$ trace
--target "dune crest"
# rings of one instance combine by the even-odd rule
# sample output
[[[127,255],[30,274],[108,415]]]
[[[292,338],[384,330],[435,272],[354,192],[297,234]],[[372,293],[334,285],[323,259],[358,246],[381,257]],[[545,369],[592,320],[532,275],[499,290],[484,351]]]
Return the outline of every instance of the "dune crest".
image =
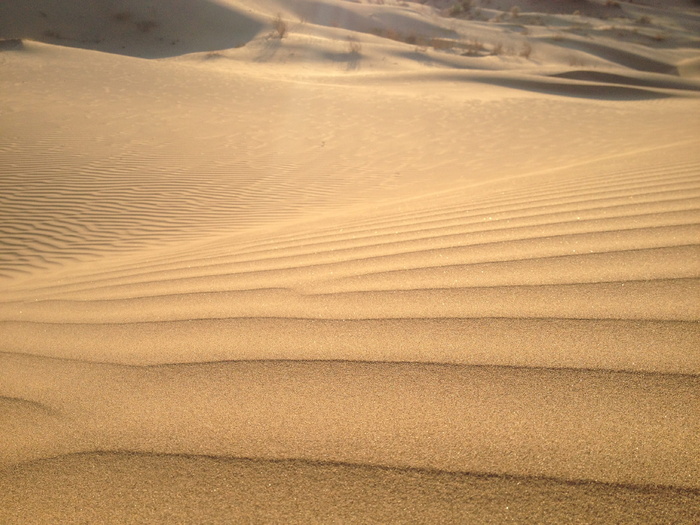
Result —
[[[698,41],[700,14],[694,2],[504,1],[183,0],[70,2],[31,1],[0,4],[0,109],[3,125],[0,147],[0,521],[11,523],[174,521],[395,522],[690,523],[700,512],[700,196]]]

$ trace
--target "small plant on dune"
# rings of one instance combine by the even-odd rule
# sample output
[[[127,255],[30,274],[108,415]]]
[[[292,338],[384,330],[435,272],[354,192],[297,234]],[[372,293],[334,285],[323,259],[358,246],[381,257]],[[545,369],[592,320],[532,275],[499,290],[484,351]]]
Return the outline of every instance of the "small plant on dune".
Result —
[[[450,49],[454,46],[454,42],[449,40],[435,37],[430,40],[430,45],[433,49],[438,50],[446,50]]]
[[[282,39],[287,35],[288,29],[287,23],[283,20],[281,14],[277,14],[276,18],[272,22],[273,31],[273,35],[277,38]]]
[[[510,11],[510,17],[514,19],[518,18],[520,14],[520,10],[518,6],[513,6]]]
[[[497,42],[493,47],[491,53],[491,55],[495,56],[499,56],[504,54],[504,46],[502,42]]]
[[[519,56],[526,59],[529,59],[531,55],[532,51],[532,45],[528,42],[524,42],[521,47],[519,52]]]
[[[641,25],[647,25],[651,24],[652,21],[650,17],[646,15],[642,16],[636,21],[636,22]]]
[[[348,48],[348,54],[353,56],[357,56],[361,55],[362,46],[360,41],[356,37],[349,36],[347,40]]]
[[[459,0],[450,7],[447,12],[449,16],[455,17],[465,13],[469,12],[472,6],[472,0]]]
[[[484,44],[477,39],[472,39],[467,42],[465,48],[466,52],[462,54],[465,56],[474,56],[478,54],[485,49]]]

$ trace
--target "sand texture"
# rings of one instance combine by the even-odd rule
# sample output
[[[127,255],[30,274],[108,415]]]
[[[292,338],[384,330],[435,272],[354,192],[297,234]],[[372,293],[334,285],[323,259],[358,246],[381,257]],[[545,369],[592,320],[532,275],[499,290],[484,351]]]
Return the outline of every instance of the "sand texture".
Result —
[[[700,523],[700,7],[694,2],[565,0],[477,1],[217,0],[31,1],[0,4],[0,523]]]

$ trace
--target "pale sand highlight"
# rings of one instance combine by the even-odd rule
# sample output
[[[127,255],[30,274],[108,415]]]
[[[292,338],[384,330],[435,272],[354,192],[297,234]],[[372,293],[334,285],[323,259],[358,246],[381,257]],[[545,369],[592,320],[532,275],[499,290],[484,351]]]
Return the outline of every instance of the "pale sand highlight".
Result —
[[[520,2],[520,13],[498,15],[512,5],[493,0],[469,18],[446,18],[435,8],[418,4],[228,0],[224,2],[160,0],[149,10],[127,1],[119,12],[77,1],[69,6],[34,0],[0,7],[0,39],[0,46],[3,134],[0,155],[0,517],[3,523],[149,522],[695,523],[700,515],[700,178],[697,53],[700,12],[690,1],[620,3],[619,8],[594,2]],[[284,40],[269,36],[270,23],[279,12],[289,26]],[[475,38],[486,47],[469,51]]]

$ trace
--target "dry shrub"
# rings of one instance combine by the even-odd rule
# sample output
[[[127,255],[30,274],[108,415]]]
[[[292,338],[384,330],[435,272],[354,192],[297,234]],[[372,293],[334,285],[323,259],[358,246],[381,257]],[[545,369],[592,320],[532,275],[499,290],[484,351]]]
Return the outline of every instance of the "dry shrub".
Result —
[[[430,40],[430,45],[433,49],[438,50],[446,50],[450,49],[454,47],[454,42],[450,40],[435,37]]]
[[[278,13],[276,17],[272,22],[273,32],[273,36],[277,38],[282,39],[287,35],[288,31],[288,27],[286,22],[282,18],[281,14]]]
[[[477,39],[472,39],[467,42],[465,47],[465,51],[464,55],[473,56],[478,54],[485,49],[484,44]]]
[[[401,34],[397,31],[393,29],[386,29],[388,30],[384,31],[383,36],[389,39],[397,41],[402,41],[402,38]]]
[[[520,49],[519,56],[528,59],[530,58],[532,51],[532,45],[528,42],[524,42],[521,47]]]
[[[448,9],[447,14],[453,17],[458,16],[464,13],[468,13],[472,7],[472,0],[458,0]]]
[[[347,44],[348,54],[355,56],[359,56],[361,54],[362,46],[360,41],[356,37],[349,36],[347,40]]]
[[[502,42],[497,42],[493,47],[490,55],[499,56],[504,54],[504,46]]]

